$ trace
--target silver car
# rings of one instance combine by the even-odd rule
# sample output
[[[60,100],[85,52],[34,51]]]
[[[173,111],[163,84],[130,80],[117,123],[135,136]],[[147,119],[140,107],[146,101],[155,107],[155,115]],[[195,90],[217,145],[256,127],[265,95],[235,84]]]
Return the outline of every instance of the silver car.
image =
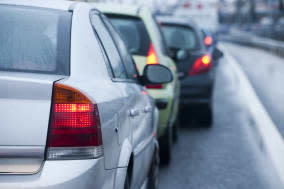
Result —
[[[148,65],[142,76],[138,75],[133,61],[120,37],[106,18],[98,11],[85,3],[79,3],[59,1],[1,0],[0,5],[0,132],[0,189],[89,189],[98,188],[102,189],[137,188],[157,188],[157,177],[159,160],[158,153],[158,145],[156,136],[158,112],[154,105],[154,101],[145,90],[144,85],[171,82],[172,74],[167,68],[160,65]]]

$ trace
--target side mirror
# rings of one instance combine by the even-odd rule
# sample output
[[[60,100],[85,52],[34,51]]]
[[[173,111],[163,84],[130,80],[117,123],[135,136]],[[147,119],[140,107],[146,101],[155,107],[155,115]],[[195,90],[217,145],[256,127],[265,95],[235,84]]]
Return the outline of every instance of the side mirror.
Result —
[[[224,53],[220,50],[217,48],[215,48],[213,52],[213,59],[219,59],[223,57],[224,55]]]
[[[188,54],[186,50],[182,49],[180,50],[178,50],[176,54],[176,60],[180,61],[186,59],[188,56]]]
[[[144,85],[151,85],[168,83],[172,81],[173,79],[173,75],[170,69],[165,66],[157,64],[150,64],[145,67],[143,72],[142,81]]]

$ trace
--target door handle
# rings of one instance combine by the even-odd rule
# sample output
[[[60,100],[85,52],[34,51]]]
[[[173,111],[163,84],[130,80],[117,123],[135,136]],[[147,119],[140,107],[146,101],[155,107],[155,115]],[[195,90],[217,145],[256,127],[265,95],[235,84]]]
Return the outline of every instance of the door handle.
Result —
[[[151,106],[147,106],[144,108],[144,112],[147,113],[151,112],[152,109]]]
[[[137,109],[134,109],[130,110],[130,116],[133,117],[140,115],[139,114],[139,110]]]

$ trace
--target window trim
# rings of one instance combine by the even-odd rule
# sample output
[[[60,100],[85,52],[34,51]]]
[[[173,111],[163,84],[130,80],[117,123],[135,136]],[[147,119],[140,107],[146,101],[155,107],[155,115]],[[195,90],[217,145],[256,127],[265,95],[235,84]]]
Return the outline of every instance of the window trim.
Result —
[[[115,40],[113,35],[110,33],[112,33],[105,22],[105,19],[104,19],[102,14],[99,14],[99,16],[103,23],[106,29],[109,33],[111,37],[112,38],[119,55],[122,63],[127,73],[127,71],[126,64],[123,59],[120,51],[118,47],[117,41]],[[128,73],[126,79],[121,78],[117,78],[115,77],[114,76],[113,81],[118,82],[126,82],[135,83],[139,83],[139,79],[138,77],[137,80],[132,79],[128,77]],[[113,28],[117,33],[119,37],[121,37],[119,32],[115,30],[117,29],[113,26]],[[139,78],[139,73],[138,73],[136,69],[136,73]],[[127,47],[126,49],[128,50]],[[134,61],[133,63],[135,63]]]
[[[96,9],[91,9],[89,13],[89,17],[92,28],[95,35],[98,41],[105,60],[106,67],[108,71],[108,73],[112,82],[116,82],[125,83],[125,82],[130,83],[138,83],[139,85],[139,81],[136,81],[128,78],[124,79],[125,78],[119,78],[115,77],[113,69],[111,65],[109,57],[105,49],[106,49],[97,31],[97,29],[93,23],[92,20],[92,16],[98,16],[99,20],[100,18],[102,22],[107,31],[109,32],[109,29],[105,26],[105,22],[103,20],[101,16],[101,13]],[[117,50],[122,63],[125,69],[126,70],[124,62],[122,60],[120,52],[117,48],[117,45],[115,41],[113,40],[115,47]],[[111,38],[113,39],[113,37],[110,33]]]
[[[96,9],[92,9],[91,11],[90,9],[89,17],[92,28],[93,31],[99,43],[100,48],[104,58],[106,67],[109,75],[112,78],[116,77],[114,75],[113,67],[112,69],[109,58],[106,52],[105,48],[99,35],[98,34],[96,29],[92,21],[92,16],[94,16],[94,15],[99,17],[98,12]]]

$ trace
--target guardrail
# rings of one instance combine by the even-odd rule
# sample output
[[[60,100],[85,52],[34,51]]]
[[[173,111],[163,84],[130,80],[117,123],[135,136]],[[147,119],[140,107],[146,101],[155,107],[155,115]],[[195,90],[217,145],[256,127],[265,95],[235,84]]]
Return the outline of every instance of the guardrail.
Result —
[[[235,73],[238,78],[239,83],[237,91],[239,96],[244,100],[243,102],[247,110],[247,118],[250,123],[246,126],[252,133],[252,140],[255,140],[260,150],[264,157],[267,157],[270,161],[266,163],[271,163],[272,168],[276,171],[276,173],[280,180],[283,188],[284,184],[284,141],[279,131],[266,110],[264,106],[255,92],[255,91],[251,85],[249,80],[246,75],[243,71],[240,66],[224,46],[221,46],[222,51],[224,51],[227,62],[231,66]]]
[[[226,41],[236,43],[243,45],[249,46],[265,50],[276,54],[280,56],[284,57],[284,42],[276,41],[271,39],[265,38],[260,37],[252,34],[235,29],[231,29],[231,30],[230,34],[226,35],[218,36],[218,39],[222,41]]]

